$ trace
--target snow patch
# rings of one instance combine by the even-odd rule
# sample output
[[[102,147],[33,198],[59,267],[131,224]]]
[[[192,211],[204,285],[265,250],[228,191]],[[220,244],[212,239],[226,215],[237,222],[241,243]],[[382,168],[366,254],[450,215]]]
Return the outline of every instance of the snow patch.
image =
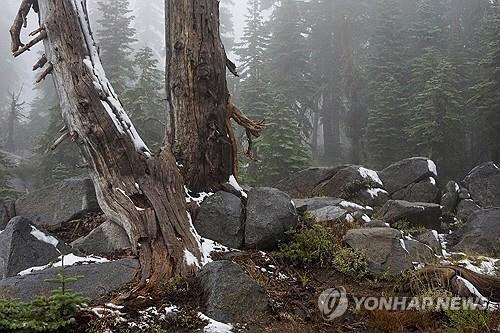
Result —
[[[350,223],[354,223],[355,221],[354,217],[350,214],[347,214],[346,217],[345,216],[347,222]]]
[[[379,177],[377,172],[373,170],[362,167],[361,166],[358,170],[360,174],[363,178],[369,178],[373,181],[381,185],[383,185],[383,184]]]
[[[31,226],[32,230],[30,233],[33,236],[38,240],[53,246],[57,248],[59,242],[55,237],[47,235],[43,232],[39,230],[34,226]]]
[[[207,316],[200,312],[198,315],[200,319],[208,321],[208,324],[203,328],[203,332],[206,333],[231,333],[233,328],[234,327],[230,324],[226,324],[221,322],[219,322]]]
[[[350,202],[346,201],[341,201],[339,205],[343,207],[344,208],[348,209],[349,208],[353,210],[360,211],[364,211],[365,208],[362,206],[355,203]]]
[[[364,223],[368,223],[371,222],[371,218],[365,214],[363,214],[361,218],[362,219]]]
[[[429,180],[432,185],[436,185],[436,181],[434,177],[429,177]]]
[[[409,254],[409,251],[407,249],[403,239],[400,239],[400,243],[403,249]]]
[[[199,205],[207,198],[213,195],[213,193],[211,192],[203,192],[195,193],[191,191],[185,186],[184,185],[185,194],[187,203],[195,202]]]
[[[59,261],[42,266],[38,266],[29,268],[24,270],[17,274],[19,276],[23,276],[34,272],[43,270],[48,268],[57,267],[62,267],[64,263],[64,267],[72,266],[76,264],[94,264],[94,263],[98,264],[103,263],[110,262],[108,259],[95,256],[80,257],[73,254],[69,254],[67,255],[63,255],[58,258]]]
[[[366,190],[368,191],[367,192],[371,197],[373,199],[379,196],[380,193],[388,194],[389,193],[385,190],[380,188],[370,188]]]
[[[438,176],[437,172],[437,168],[435,163],[431,160],[427,160],[429,172],[430,172],[436,176],[436,177]]]
[[[184,258],[188,266],[192,266],[194,265],[198,267],[200,266],[198,260],[189,250],[185,249],[184,252]]]

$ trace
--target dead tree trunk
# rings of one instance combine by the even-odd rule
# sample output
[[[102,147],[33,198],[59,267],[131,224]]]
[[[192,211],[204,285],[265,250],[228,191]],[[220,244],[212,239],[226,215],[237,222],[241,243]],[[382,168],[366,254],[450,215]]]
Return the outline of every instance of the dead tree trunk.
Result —
[[[23,49],[22,45],[17,44],[20,26],[17,20],[26,18],[26,3],[30,3],[35,10],[39,5],[40,33],[46,34],[44,41],[47,63],[42,75],[53,75],[69,136],[78,143],[90,168],[101,207],[107,216],[124,227],[140,260],[141,268],[139,290],[148,290],[171,276],[185,276],[194,272],[201,260],[200,244],[186,211],[185,193],[182,178],[169,144],[165,144],[158,156],[153,156],[140,138],[105,76],[90,29],[85,0],[24,0],[13,28],[19,28],[13,35],[13,53]],[[192,142],[190,146],[198,143]]]
[[[240,113],[230,112],[234,109],[228,92],[226,78],[226,65],[232,63],[227,61],[226,55],[219,33],[219,0],[195,0],[189,1],[165,0],[166,12],[166,37],[167,95],[170,111],[169,133],[170,141],[174,148],[174,152],[189,189],[195,191],[211,191],[219,189],[221,184],[227,182],[229,178],[236,170],[236,144],[231,127],[231,117],[251,131],[253,136],[259,136],[263,124],[253,123]],[[235,69],[231,68],[234,74]]]

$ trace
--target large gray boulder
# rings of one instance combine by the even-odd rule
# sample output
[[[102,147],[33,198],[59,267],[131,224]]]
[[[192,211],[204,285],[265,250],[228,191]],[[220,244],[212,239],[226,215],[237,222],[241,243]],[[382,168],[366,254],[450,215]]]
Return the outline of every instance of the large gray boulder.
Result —
[[[466,200],[462,200],[458,203],[456,211],[457,211],[457,216],[462,222],[466,222],[473,213],[482,209],[471,199],[464,199]]]
[[[260,188],[252,188],[248,193],[247,205],[246,209],[247,211],[245,229],[245,247],[254,249],[269,250],[276,248],[279,241],[284,239],[286,232],[297,225],[298,221],[296,209],[289,195],[277,189],[273,188],[262,187]]]
[[[78,276],[82,277],[77,281],[68,285],[67,288],[80,293],[92,300],[105,295],[112,291],[120,288],[134,281],[135,276],[140,264],[136,259],[126,258],[111,262],[69,266],[65,268],[65,276],[70,277]],[[28,301],[39,295],[50,295],[52,290],[57,289],[59,285],[47,282],[46,279],[52,279],[62,270],[59,268],[51,268],[21,276],[11,277],[0,282],[0,294],[24,301]]]
[[[441,206],[437,204],[418,202],[411,202],[399,200],[389,200],[377,213],[377,217],[392,225],[393,224],[400,221],[406,221],[412,226],[422,226],[432,230],[441,230],[441,222],[440,218],[442,214]]]
[[[377,274],[388,272],[391,273],[398,273],[413,268],[413,259],[408,251],[402,238],[402,233],[398,230],[390,228],[363,228],[361,229],[352,229],[348,231],[344,237],[344,241],[352,248],[360,251],[364,253],[368,262],[370,272]]]
[[[420,202],[439,203],[440,190],[436,185],[436,180],[432,177],[428,177],[424,179],[415,183],[410,184],[402,189],[398,190],[391,195],[391,198],[395,200],[403,200],[413,202]]]
[[[38,229],[31,224],[30,221],[22,217],[14,217],[8,224],[4,231],[0,232],[0,278],[4,279],[13,276],[26,269],[36,266],[42,266],[47,264],[58,257],[62,254],[66,254],[70,252],[70,248],[61,241],[50,235]]]
[[[275,187],[287,193],[294,198],[304,198],[313,196],[313,191],[316,186],[326,180],[334,176],[341,167],[312,167],[300,171],[291,175],[288,177],[280,181]]]
[[[468,190],[472,199],[483,208],[500,207],[500,169],[492,162],[488,162],[480,165],[471,170],[467,176],[463,179],[463,184]]]
[[[442,245],[438,237],[438,235],[437,231],[433,230],[428,230],[420,234],[414,236],[415,239],[421,243],[426,245],[430,247],[433,251],[436,254],[441,255],[442,253]]]
[[[16,201],[15,206],[17,215],[26,217],[32,221],[36,226],[56,226],[68,221],[78,218],[89,212],[95,212],[99,211],[95,190],[91,179],[87,178],[72,178],[30,193]]]
[[[341,207],[337,206],[326,206],[321,208],[320,208],[309,211],[307,213],[309,217],[313,218],[315,223],[320,223],[332,221],[336,221],[346,216],[348,212],[347,210]]]
[[[431,247],[416,240],[412,239],[405,239],[404,242],[405,248],[408,252],[411,259],[413,263],[421,263],[430,264],[439,261]]]
[[[355,199],[359,194],[360,192],[369,188],[373,188],[382,187],[382,183],[379,178],[377,172],[360,166],[352,165],[347,165],[338,170],[338,172],[332,177],[319,184],[313,191],[317,195],[336,197],[351,200]]]
[[[203,292],[206,309],[202,312],[215,320],[227,323],[239,323],[243,322],[256,321],[263,316],[269,305],[269,300],[264,290],[253,280],[236,264],[230,261],[222,260],[210,263],[201,268],[197,275]]]
[[[336,206],[340,204],[344,199],[329,197],[311,197],[313,198],[297,199],[292,199],[296,207],[297,211],[301,211],[314,210],[329,206]]]
[[[15,215],[15,211],[14,202],[12,201],[6,201],[0,200],[0,231],[5,229],[5,228],[12,217],[13,218]]]
[[[475,252],[481,254],[493,256],[497,257],[500,253],[500,208],[491,208],[474,212],[469,218],[468,222],[464,224],[461,228],[451,235],[450,245],[454,251],[471,252]]]
[[[242,247],[245,236],[245,228],[244,223],[245,217],[243,214],[243,205],[238,197],[231,193],[220,191],[209,197],[201,204],[198,214],[194,222],[194,226],[200,235],[206,238],[211,239],[223,245],[236,249]]]
[[[416,183],[431,177],[437,177],[437,172],[435,163],[427,158],[421,157],[414,157],[399,161],[391,165],[379,172],[379,175],[384,185],[384,188],[391,194],[405,188],[414,183]]]
[[[93,254],[103,256],[107,256],[126,249],[130,248],[131,246],[129,239],[125,230],[117,224],[111,221],[106,221],[91,232],[88,235],[78,239],[71,243],[72,247],[86,254]]]

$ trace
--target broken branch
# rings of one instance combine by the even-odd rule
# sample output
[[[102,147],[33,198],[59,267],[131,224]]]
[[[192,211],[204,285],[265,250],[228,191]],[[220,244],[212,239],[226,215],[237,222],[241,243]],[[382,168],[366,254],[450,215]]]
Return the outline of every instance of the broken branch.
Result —
[[[45,30],[41,30],[40,34],[25,45],[18,49],[17,51],[13,52],[14,57],[16,57],[20,55],[47,37],[47,33]]]
[[[39,83],[44,80],[47,76],[48,75],[52,73],[53,69],[53,66],[50,62],[47,68],[46,68],[38,78],[36,81],[36,83]]]
[[[21,30],[27,20],[27,16],[33,4],[34,0],[23,0],[21,4],[13,24],[9,30],[11,37],[11,50],[14,54],[20,47],[24,47],[20,39]]]
[[[37,69],[41,68],[47,63],[47,59],[45,53],[37,62],[33,67],[33,71],[37,70]]]

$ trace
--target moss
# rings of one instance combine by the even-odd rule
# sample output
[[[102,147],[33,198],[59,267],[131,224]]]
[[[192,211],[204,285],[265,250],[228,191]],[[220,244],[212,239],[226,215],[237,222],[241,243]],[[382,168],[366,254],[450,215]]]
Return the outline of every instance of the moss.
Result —
[[[403,232],[404,234],[413,236],[421,234],[427,231],[426,227],[420,226],[413,226],[409,221],[405,219],[401,219],[392,225],[392,227],[397,229]]]
[[[480,332],[478,331],[490,332],[492,327],[493,317],[492,313],[489,311],[476,310],[468,309],[463,309],[459,310],[452,310],[444,311],[449,321],[449,332]]]

